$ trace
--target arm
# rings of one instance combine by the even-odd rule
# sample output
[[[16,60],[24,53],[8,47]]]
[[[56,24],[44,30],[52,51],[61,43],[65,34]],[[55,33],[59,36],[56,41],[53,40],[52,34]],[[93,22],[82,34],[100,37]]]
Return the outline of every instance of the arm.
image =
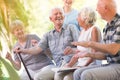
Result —
[[[82,52],[79,57],[81,58],[88,57],[89,57],[93,59],[105,60],[106,58],[104,53],[100,52],[89,53],[85,52],[84,53]]]
[[[95,42],[99,42],[100,41],[99,38],[101,35],[99,33],[101,32],[96,28],[98,27],[93,27],[91,34],[91,41]],[[89,58],[86,64],[84,65],[87,66],[92,62],[93,62],[93,58]],[[91,49],[91,52],[96,52],[96,50],[95,49]]]
[[[99,42],[99,37],[100,37],[99,33],[100,33],[97,29],[96,27],[93,27],[91,35],[91,41],[95,42]],[[93,49],[91,50],[94,52],[97,50]]]
[[[64,66],[67,67],[71,67],[78,61],[79,57],[79,55],[78,57],[76,53],[71,59],[67,65]]]
[[[101,52],[96,52],[94,53],[90,53],[89,56],[90,57],[94,59],[105,60],[106,60],[105,54]]]
[[[80,34],[79,30],[77,29],[75,25],[71,24],[69,25],[68,26],[68,27],[70,31],[72,38],[73,36],[73,41],[78,41],[78,38]]]
[[[72,54],[73,53],[74,54],[81,51],[77,50],[77,48],[72,48],[69,46],[65,48],[64,51],[64,55]]]
[[[20,48],[20,50],[18,46],[14,51],[17,53],[32,54],[40,54],[38,53],[42,52],[42,48],[38,47],[40,46],[36,46],[31,48],[26,49]]]
[[[103,44],[95,42],[89,41],[91,42],[74,42],[71,44],[75,45],[78,45],[86,47],[90,47],[94,49],[105,53],[109,53],[113,55],[116,55],[118,51],[120,48],[120,44],[116,43],[107,44]]]
[[[18,54],[19,53],[32,54],[38,54],[44,50],[46,50],[48,47],[48,41],[47,37],[48,35],[46,33],[40,41],[39,44],[31,48],[25,49],[19,49],[19,51],[17,47],[15,50]]]
[[[11,54],[8,52],[7,51],[6,58],[7,59],[11,62],[13,66],[16,70],[20,70],[21,66],[21,62],[19,61],[14,61],[12,58]]]
[[[33,34],[34,35],[30,35],[31,40],[30,38],[32,46],[38,46],[38,41],[39,43],[40,39],[37,35]]]
[[[73,39],[73,41],[77,41],[80,33],[78,29],[77,29],[75,25],[70,24],[70,25],[67,26],[67,28],[70,32]],[[76,50],[76,48],[72,48],[68,46],[68,47],[65,48],[64,53],[65,55],[73,53],[76,53],[77,48]]]
[[[115,43],[107,44],[103,44],[92,42],[90,42],[89,45],[89,47],[91,47],[95,49],[105,53],[109,53],[113,55],[117,55],[116,54],[120,48],[120,44]]]

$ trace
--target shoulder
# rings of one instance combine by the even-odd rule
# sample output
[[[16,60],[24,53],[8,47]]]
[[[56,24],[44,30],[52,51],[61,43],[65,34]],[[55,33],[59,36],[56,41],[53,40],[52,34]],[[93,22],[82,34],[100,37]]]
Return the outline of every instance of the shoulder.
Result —
[[[36,34],[27,34],[27,38],[31,38],[38,37]]]
[[[27,34],[27,39],[30,40],[34,39],[39,41],[40,40],[40,36],[39,38],[36,34]]]
[[[98,31],[96,26],[95,25],[92,29],[92,31],[97,32]]]
[[[100,32],[100,30],[95,24],[92,29],[92,32]]]
[[[115,20],[115,26],[120,27],[120,15],[118,13]]]
[[[77,25],[71,24],[69,24],[65,26],[65,29],[69,31],[75,32],[79,32],[79,31],[76,26]]]
[[[101,36],[101,32],[99,28],[95,26],[94,26],[91,31],[91,35]]]
[[[70,29],[76,29],[76,25],[72,24],[69,24],[65,26],[67,27],[65,28]]]
[[[55,28],[54,30],[49,31],[44,34],[44,36],[48,36],[53,34],[55,32]]]
[[[52,37],[54,32],[56,31],[54,30],[50,30],[52,31],[49,31],[44,34],[43,34],[42,38],[46,39],[45,38],[47,39]]]

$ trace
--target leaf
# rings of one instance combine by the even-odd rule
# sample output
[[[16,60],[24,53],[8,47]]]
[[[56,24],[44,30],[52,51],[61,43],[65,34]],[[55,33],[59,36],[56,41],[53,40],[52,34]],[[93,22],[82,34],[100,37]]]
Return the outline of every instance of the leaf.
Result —
[[[0,41],[0,53],[2,50],[2,45]]]
[[[9,79],[12,80],[20,80],[20,78],[17,73],[13,68],[6,60],[1,57],[0,56],[0,60],[3,64],[8,72],[9,76]]]

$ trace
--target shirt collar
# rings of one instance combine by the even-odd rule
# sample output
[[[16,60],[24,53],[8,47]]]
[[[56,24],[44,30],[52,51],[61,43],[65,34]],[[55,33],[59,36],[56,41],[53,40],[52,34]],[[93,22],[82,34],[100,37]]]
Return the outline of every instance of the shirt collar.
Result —
[[[115,22],[116,22],[118,17],[120,16],[116,13],[116,14],[113,18],[110,23],[107,23],[107,26],[111,27],[115,27]]]
[[[62,25],[62,30],[61,28],[62,31],[66,29],[65,28],[64,26],[66,25]],[[54,29],[53,32],[54,33],[57,31]]]

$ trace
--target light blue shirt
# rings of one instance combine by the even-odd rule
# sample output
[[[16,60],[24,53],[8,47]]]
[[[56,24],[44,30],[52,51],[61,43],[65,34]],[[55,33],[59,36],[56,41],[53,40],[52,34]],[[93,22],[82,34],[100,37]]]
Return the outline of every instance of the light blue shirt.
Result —
[[[70,24],[74,24],[77,28],[79,31],[80,29],[80,27],[77,20],[78,15],[78,11],[74,9],[72,9],[72,11],[68,13],[64,13],[65,18],[64,19],[64,24],[66,25]]]
[[[71,43],[71,42],[76,41],[78,40],[79,32],[74,25],[70,24],[71,25],[63,26],[62,25],[62,29],[61,32],[57,32],[55,29],[50,31],[51,32],[46,33],[40,41],[39,46],[40,47],[44,50],[48,48],[49,48],[52,54],[52,56],[57,66],[61,66],[63,58],[66,62],[70,62],[68,61],[70,60],[72,56],[70,55],[64,55],[64,49],[68,46],[74,47],[76,46],[72,46]]]

